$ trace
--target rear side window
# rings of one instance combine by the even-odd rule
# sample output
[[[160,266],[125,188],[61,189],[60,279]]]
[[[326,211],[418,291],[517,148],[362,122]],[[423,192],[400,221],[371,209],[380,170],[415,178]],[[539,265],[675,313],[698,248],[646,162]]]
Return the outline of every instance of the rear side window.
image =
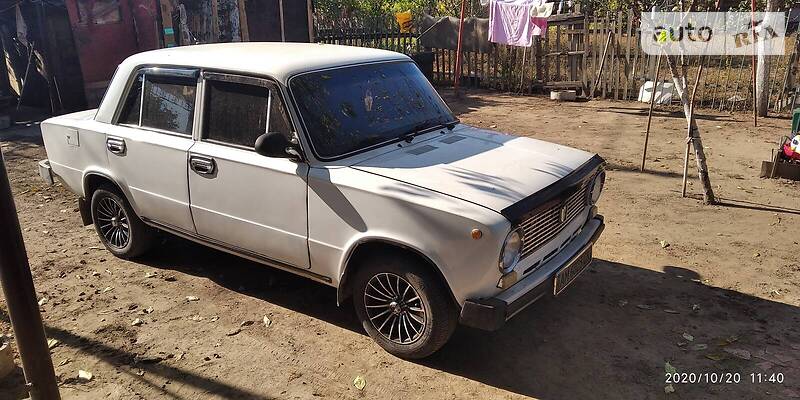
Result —
[[[291,132],[285,110],[275,85],[267,81],[259,80],[260,84],[242,83],[249,81],[253,82],[257,80],[244,78],[240,79],[222,76],[226,80],[214,79],[207,79],[205,95],[206,101],[204,131],[203,138],[219,142],[252,148],[257,138],[261,135],[268,132],[279,132],[291,139]]]
[[[143,74],[138,74],[130,89],[121,113],[118,121],[120,124],[139,125],[139,120],[141,105],[141,94],[143,78]]]
[[[188,77],[177,77],[154,75],[144,72],[137,75],[130,88],[122,108],[117,122],[121,124],[153,128],[191,136],[195,104],[196,79]]]
[[[196,81],[183,78],[158,77],[145,75],[141,122],[141,126],[166,130],[187,135],[191,135],[195,101]]]

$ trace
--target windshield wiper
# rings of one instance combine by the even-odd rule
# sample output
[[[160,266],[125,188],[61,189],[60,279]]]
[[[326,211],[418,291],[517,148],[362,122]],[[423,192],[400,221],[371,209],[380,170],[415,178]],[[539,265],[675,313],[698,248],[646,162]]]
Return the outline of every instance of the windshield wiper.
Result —
[[[400,136],[400,139],[404,140],[406,143],[410,143],[413,141],[414,137],[427,130],[431,130],[435,128],[445,127],[449,130],[452,130],[457,122],[458,121],[453,121],[446,123],[441,123],[431,124],[427,122],[420,123],[416,125],[406,133]]]

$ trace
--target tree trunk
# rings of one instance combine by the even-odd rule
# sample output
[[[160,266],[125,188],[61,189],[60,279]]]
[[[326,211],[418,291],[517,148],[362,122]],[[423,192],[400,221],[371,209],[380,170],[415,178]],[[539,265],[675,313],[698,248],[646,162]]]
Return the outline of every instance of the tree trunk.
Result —
[[[769,94],[769,81],[771,62],[770,58],[765,54],[766,44],[766,40],[759,40],[756,45],[757,51],[757,58],[755,82],[756,89],[756,105],[757,115],[761,117],[766,117],[768,112]],[[767,0],[766,7],[766,12],[774,12],[782,8],[783,4],[783,0]],[[767,16],[764,19],[763,25],[770,26],[775,21]]]
[[[715,204],[716,200],[709,177],[707,163],[698,127],[695,120],[691,115],[692,111],[689,99],[688,89],[686,83],[686,76],[679,72],[677,56],[672,55],[666,57],[674,85],[684,110],[685,117],[690,128],[691,134],[691,143],[694,150],[698,171],[698,175],[703,188],[704,204]]]

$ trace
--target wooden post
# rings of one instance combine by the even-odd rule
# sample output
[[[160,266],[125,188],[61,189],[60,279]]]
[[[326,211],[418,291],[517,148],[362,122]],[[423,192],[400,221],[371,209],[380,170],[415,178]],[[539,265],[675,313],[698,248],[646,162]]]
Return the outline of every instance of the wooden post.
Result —
[[[220,31],[219,30],[218,4],[218,0],[211,0],[212,22],[212,43],[216,43],[219,42]]]
[[[651,96],[649,107],[647,124],[646,126],[645,139],[642,158],[640,170],[643,172],[645,168],[647,149],[649,140],[649,136],[653,111],[656,93],[657,86],[659,78],[660,66],[661,58],[661,54],[659,53],[656,63],[655,79],[653,82],[653,90]]]
[[[600,79],[601,79],[609,46],[614,32],[609,31],[607,39],[600,64],[600,67],[597,73],[596,77],[595,82],[592,88],[592,92],[590,97],[594,97],[595,93],[596,93],[597,87],[600,83]]]
[[[60,396],[41,316],[37,302],[37,298],[16,210],[2,154],[0,152],[0,223],[4,228],[0,230],[0,283],[15,336],[29,393],[31,400],[59,400]]]
[[[312,0],[308,0],[307,3],[307,17],[308,21],[309,39],[309,43],[313,43],[315,42],[314,27],[313,9],[312,4]]]
[[[454,88],[455,96],[457,97],[460,95],[459,90],[461,72],[462,54],[463,26],[464,22],[465,4],[465,0],[461,1],[460,15],[458,35],[457,41],[455,73],[454,74]]]
[[[751,30],[753,37],[754,47],[753,45],[752,64],[752,82],[753,104],[753,119],[754,127],[758,127],[757,104],[757,94],[756,71],[757,64],[756,61],[756,56],[757,46],[755,46],[756,31],[755,30],[755,14],[756,0],[751,0]]]
[[[687,124],[687,142],[684,161],[682,191],[682,197],[686,197],[686,192],[688,169],[688,159],[691,145],[694,138],[694,134],[693,130],[694,124],[692,123],[694,119],[694,107],[695,97],[700,80],[704,65],[702,55],[699,60],[699,66],[696,79],[690,100],[689,109],[689,120]]]
[[[286,41],[285,33],[285,29],[284,14],[283,0],[279,0],[279,9],[280,25],[281,37],[281,41],[284,42]]]
[[[241,41],[245,42],[249,41],[249,31],[246,11],[246,7],[245,0],[238,0],[239,17],[240,25],[240,35]]]

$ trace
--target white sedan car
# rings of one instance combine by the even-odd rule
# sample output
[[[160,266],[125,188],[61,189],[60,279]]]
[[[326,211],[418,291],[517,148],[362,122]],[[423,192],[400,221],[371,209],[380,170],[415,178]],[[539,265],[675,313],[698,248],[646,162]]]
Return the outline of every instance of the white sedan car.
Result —
[[[592,262],[592,246],[605,226],[595,206],[604,184],[604,160],[595,154],[529,138],[511,136],[461,124],[413,62],[405,55],[381,50],[330,45],[274,43],[228,43],[164,49],[132,55],[119,66],[99,109],[50,118],[41,124],[48,159],[40,162],[40,174],[50,182],[56,176],[80,197],[79,206],[84,223],[93,225],[108,250],[121,258],[136,258],[153,245],[156,232],[166,232],[336,287],[339,303],[350,298],[366,332],[384,349],[402,358],[422,358],[444,346],[459,323],[492,331],[543,295],[557,295]]]

